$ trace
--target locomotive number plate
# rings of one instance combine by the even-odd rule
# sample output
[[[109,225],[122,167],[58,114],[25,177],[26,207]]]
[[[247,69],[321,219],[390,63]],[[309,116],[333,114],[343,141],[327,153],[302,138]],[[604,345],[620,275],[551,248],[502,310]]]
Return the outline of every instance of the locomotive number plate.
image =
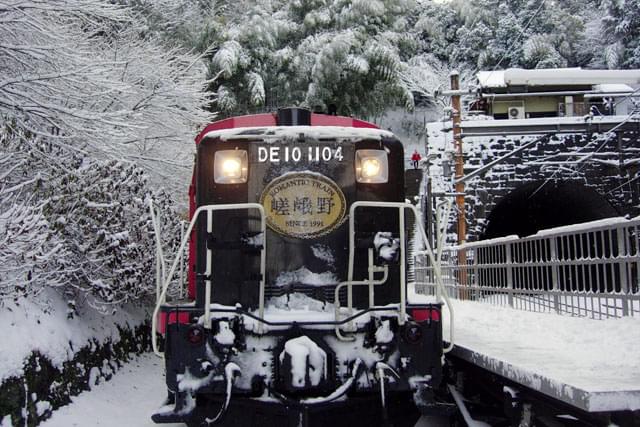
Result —
[[[312,238],[329,233],[338,227],[344,220],[346,209],[346,201],[343,193],[336,183],[320,174],[306,172],[286,174],[272,181],[264,190],[261,196],[261,203],[265,209],[267,224],[272,230],[287,236],[306,239]]]
[[[320,146],[307,146],[303,147],[293,146],[260,146],[258,149],[258,162],[263,163],[267,162],[272,163],[295,163],[302,162],[307,163],[336,161],[341,162],[344,158],[342,151],[342,147]]]

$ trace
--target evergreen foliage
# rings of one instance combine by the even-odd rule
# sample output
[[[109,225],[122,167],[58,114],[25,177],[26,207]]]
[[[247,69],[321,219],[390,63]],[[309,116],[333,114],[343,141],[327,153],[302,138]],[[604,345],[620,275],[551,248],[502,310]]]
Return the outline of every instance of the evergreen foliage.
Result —
[[[412,108],[413,99],[402,77],[407,65],[402,55],[415,44],[408,35],[402,35],[407,29],[406,17],[416,7],[412,1],[343,1],[300,0],[291,2],[281,0],[247,4],[247,10],[239,16],[228,15],[217,17],[227,25],[218,36],[218,47],[210,62],[210,77],[218,77],[213,88],[217,93],[217,106],[227,114],[235,114],[289,105],[300,105],[325,111],[333,105],[340,114],[369,115],[378,114],[390,106],[397,104]]]
[[[602,0],[601,9],[605,14],[602,20],[604,30],[602,34],[603,38],[607,43],[605,57],[605,63],[612,68],[614,67],[629,68],[640,68],[640,3],[636,0]]]
[[[206,22],[206,46],[214,46],[209,65],[209,77],[217,79],[210,87],[219,97],[216,108],[228,115],[275,109],[283,106],[298,105],[326,110],[330,104],[336,106],[338,113],[371,116],[398,105],[412,108],[415,94],[429,97],[438,86],[447,85],[447,72],[456,68],[468,77],[479,69],[580,67],[589,68],[627,68],[640,66],[639,24],[640,20],[640,3],[634,0],[490,0],[433,2],[428,0],[376,1],[344,0],[264,0],[256,2],[242,2],[219,8]]]

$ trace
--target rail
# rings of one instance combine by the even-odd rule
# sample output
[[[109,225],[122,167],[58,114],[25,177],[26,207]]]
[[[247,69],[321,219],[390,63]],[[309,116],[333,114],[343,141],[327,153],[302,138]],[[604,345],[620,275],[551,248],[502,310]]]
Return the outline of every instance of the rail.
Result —
[[[418,255],[415,262],[417,289],[427,294],[436,294],[436,271],[440,269],[444,288],[450,297],[463,300],[472,300],[537,312],[548,312],[599,319],[640,315],[640,216],[632,219],[613,218],[540,231],[534,235],[523,238],[513,236],[446,247],[439,252],[442,256],[440,268],[434,268],[430,258]]]

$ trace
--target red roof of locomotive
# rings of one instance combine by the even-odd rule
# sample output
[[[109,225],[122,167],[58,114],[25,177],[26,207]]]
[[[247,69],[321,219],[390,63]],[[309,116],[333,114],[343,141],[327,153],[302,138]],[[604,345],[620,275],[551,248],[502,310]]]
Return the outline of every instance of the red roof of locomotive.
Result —
[[[261,114],[240,116],[225,119],[214,122],[206,126],[198,135],[195,140],[197,145],[207,133],[215,130],[230,129],[242,127],[253,127],[278,126],[275,113],[265,113]],[[311,114],[311,126],[335,126],[361,128],[368,128],[379,129],[379,127],[372,123],[350,117],[329,115],[314,113]]]

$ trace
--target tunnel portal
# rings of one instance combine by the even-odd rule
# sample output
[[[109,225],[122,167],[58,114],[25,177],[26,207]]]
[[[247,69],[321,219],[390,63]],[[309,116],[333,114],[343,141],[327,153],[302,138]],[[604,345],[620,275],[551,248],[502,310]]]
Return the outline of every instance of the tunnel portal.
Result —
[[[517,235],[522,237],[534,234],[539,230],[612,217],[619,215],[615,208],[600,194],[595,190],[576,181],[549,181],[534,181],[521,185],[502,198],[491,211],[487,219],[487,225],[482,235],[481,240],[512,235]]]

